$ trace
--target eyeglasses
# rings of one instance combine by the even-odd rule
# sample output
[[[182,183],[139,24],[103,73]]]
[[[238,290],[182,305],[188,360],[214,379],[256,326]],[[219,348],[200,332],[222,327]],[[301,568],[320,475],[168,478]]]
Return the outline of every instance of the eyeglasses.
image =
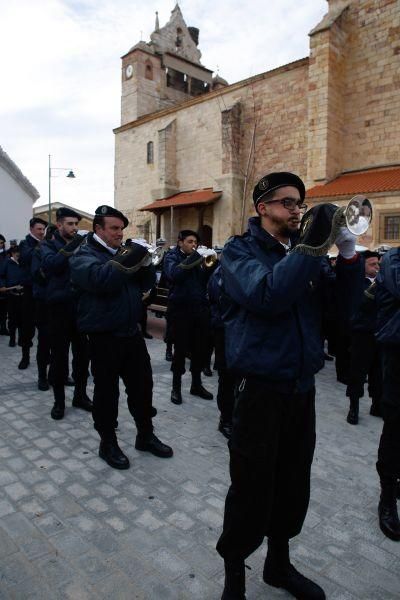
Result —
[[[284,198],[282,199],[272,200],[264,204],[279,203],[285,208],[290,211],[294,211],[296,207],[301,211],[306,211],[307,209],[307,205],[302,202],[304,201],[300,200],[296,200],[292,198]]]

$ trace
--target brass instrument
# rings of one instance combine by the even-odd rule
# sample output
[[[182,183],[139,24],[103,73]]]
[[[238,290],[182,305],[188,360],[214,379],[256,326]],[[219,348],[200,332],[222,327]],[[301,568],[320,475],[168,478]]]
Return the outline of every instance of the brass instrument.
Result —
[[[126,240],[125,244],[128,245],[135,243],[139,244],[147,248],[148,252],[152,255],[152,265],[157,266],[162,262],[164,255],[166,251],[162,246],[156,244],[152,244],[148,243],[145,239],[141,238],[131,238]]]
[[[214,249],[208,248],[203,245],[201,245],[197,247],[197,251],[203,258],[203,264],[206,268],[210,268],[215,264],[218,259],[217,253]]]
[[[300,243],[295,246],[294,251],[315,256],[321,256],[327,253],[335,241],[342,227],[346,227],[353,235],[359,236],[364,234],[368,229],[372,220],[372,205],[366,196],[362,195],[356,195],[350,200],[346,206],[342,207],[329,203],[316,205],[306,212],[303,217],[300,229]],[[320,245],[312,246],[302,242],[307,236],[311,227],[316,225],[321,223],[322,229],[320,232],[321,240]],[[324,211],[324,221],[318,221],[318,212],[320,216],[323,209]]]

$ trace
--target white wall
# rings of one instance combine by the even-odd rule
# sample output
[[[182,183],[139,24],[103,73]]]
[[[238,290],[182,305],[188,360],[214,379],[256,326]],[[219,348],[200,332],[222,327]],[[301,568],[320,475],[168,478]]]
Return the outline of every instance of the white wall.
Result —
[[[25,237],[29,230],[28,223],[33,214],[33,205],[34,201],[20,186],[2,166],[0,166],[0,232],[6,239],[8,248],[10,239],[16,239],[19,241]]]

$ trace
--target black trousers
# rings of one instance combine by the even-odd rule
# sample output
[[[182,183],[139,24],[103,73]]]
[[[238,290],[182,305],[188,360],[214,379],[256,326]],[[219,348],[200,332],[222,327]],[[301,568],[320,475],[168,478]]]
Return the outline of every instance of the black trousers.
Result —
[[[351,339],[350,334],[342,331],[338,331],[336,338],[336,358],[335,363],[337,379],[340,383],[347,385],[349,380],[350,360],[350,351]]]
[[[111,333],[95,333],[89,334],[89,343],[92,371],[94,378],[93,413],[94,427],[102,437],[112,436],[118,416],[119,386],[120,376],[126,388],[128,408],[135,421],[138,432],[145,435],[152,432],[152,398],[153,382],[150,358],[142,335],[138,332],[134,337],[121,337],[115,336]]]
[[[8,328],[10,335],[10,339],[15,340],[17,329],[18,333],[19,343],[21,343],[21,331],[23,308],[23,294],[13,294],[9,293],[7,300],[8,322]]]
[[[231,484],[226,498],[223,531],[217,545],[217,551],[226,560],[243,560],[260,546],[265,536],[288,539],[297,535],[301,530],[308,508],[310,493],[310,474],[315,445],[315,389],[303,394],[283,394],[272,390],[258,381],[248,379],[243,387],[243,381],[239,386],[234,409],[232,438],[229,443]]]
[[[39,299],[35,299],[35,324],[37,329],[38,335],[37,350],[36,357],[38,368],[39,377],[46,378],[47,365],[50,363],[50,340],[47,305],[44,300]]]
[[[216,367],[218,371],[219,378],[218,382],[217,405],[220,412],[222,421],[230,423],[232,420],[235,396],[235,384],[236,378],[232,372],[227,369],[225,357],[225,337],[223,328],[216,328],[214,332],[215,358]]]
[[[347,397],[353,397],[362,398],[364,395],[364,384],[368,375],[368,391],[369,395],[375,402],[379,403],[382,395],[381,347],[376,341],[374,334],[367,332],[356,331],[351,334],[350,357],[350,367],[348,377],[348,383],[346,393]]]
[[[191,361],[190,372],[199,374],[206,365],[207,353],[207,342],[210,329],[210,319],[208,307],[194,312],[192,308],[178,307],[168,307],[168,317],[170,341],[174,344],[174,353],[171,368],[172,372],[177,375],[183,375],[185,372],[185,358],[190,355]]]
[[[382,480],[389,479],[400,479],[400,346],[396,346],[382,345],[383,380],[382,409],[384,422],[378,452],[377,470]]]
[[[22,311],[21,334],[20,345],[24,348],[29,348],[33,346],[32,341],[35,335],[35,301],[33,297],[31,286],[24,286],[24,292],[22,298]]]
[[[6,329],[7,313],[7,298],[5,294],[0,294],[0,329]]]
[[[76,386],[85,386],[87,382],[89,361],[87,336],[77,331],[76,314],[75,307],[70,303],[59,303],[47,305],[49,334],[51,351],[50,366],[53,388],[62,388],[68,376],[69,368],[69,348],[71,344],[73,357],[72,364],[74,378]]]

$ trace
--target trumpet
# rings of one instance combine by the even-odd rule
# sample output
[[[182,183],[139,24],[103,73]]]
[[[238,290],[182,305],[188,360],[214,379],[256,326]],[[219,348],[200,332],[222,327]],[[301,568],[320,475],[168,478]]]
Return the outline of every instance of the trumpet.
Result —
[[[162,246],[155,244],[151,244],[142,238],[130,238],[126,240],[125,245],[129,246],[134,243],[140,244],[145,247],[152,256],[152,262],[153,266],[158,266],[162,261],[164,257],[166,250]]]
[[[197,251],[203,258],[203,265],[208,268],[212,267],[218,259],[217,252],[213,249],[211,249],[203,245],[201,245],[197,247]]]

